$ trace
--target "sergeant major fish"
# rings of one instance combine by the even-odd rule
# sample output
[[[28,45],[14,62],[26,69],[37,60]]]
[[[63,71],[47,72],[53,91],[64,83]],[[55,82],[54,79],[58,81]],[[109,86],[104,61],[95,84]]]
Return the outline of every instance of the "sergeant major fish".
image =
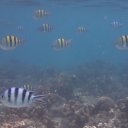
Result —
[[[39,9],[35,11],[35,17],[39,19],[43,18],[44,17],[49,15],[50,13],[46,10],[45,10],[41,9],[43,10]]]
[[[117,21],[113,21],[111,24],[112,27],[115,28],[119,28],[123,26],[123,24],[121,24],[121,23]]]
[[[45,96],[43,95],[36,95],[32,94],[34,93],[33,91],[29,91],[23,88],[12,87],[8,89],[4,91],[4,92],[1,97],[1,101],[4,106],[14,108],[30,107],[31,105],[41,100],[40,99],[40,98]]]
[[[128,35],[122,35],[115,43],[115,45],[118,49],[123,50],[128,50]]]
[[[0,42],[0,48],[3,50],[12,50],[19,46],[19,45],[23,43],[23,40],[19,39],[17,36],[11,35],[7,35],[7,36],[3,38]]]
[[[71,44],[71,40],[69,40],[62,38],[58,38],[60,39],[57,39],[53,45],[52,45],[55,50],[60,50],[70,46]]]
[[[17,26],[16,29],[16,30],[21,31],[23,31],[24,27],[20,25],[21,26]]]
[[[85,32],[88,30],[84,27],[82,26],[81,26],[79,26],[77,30],[79,31],[77,32],[82,32],[80,33]]]
[[[51,25],[47,24],[44,24],[38,29],[42,32],[49,32],[53,30],[53,27]]]

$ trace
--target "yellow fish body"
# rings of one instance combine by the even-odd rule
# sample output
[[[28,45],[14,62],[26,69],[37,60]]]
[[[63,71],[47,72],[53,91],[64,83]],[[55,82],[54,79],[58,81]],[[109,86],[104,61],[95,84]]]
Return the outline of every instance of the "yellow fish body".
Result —
[[[57,50],[63,49],[70,46],[71,44],[71,40],[67,40],[63,38],[58,38],[60,39],[57,39],[53,45],[53,47],[56,51]]]
[[[47,10],[39,9],[35,11],[35,17],[39,19],[49,15],[49,12]]]
[[[42,32],[49,32],[53,30],[53,27],[51,25],[47,24],[44,24],[38,29]]]
[[[87,30],[85,27],[81,26],[79,27],[78,28],[78,32],[82,32],[81,33],[88,31]]]
[[[14,49],[19,46],[22,42],[23,41],[16,36],[12,35],[8,35],[2,39],[0,43],[0,48],[4,50],[10,50]]]

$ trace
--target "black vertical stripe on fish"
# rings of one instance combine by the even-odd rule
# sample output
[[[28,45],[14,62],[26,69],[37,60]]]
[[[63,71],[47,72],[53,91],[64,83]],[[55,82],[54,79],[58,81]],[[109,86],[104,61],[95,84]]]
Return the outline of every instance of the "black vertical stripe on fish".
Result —
[[[16,46],[18,42],[17,43],[17,38],[18,37],[14,36],[14,40],[13,44],[14,42],[13,46]]]
[[[9,36],[10,43],[9,41],[10,45],[11,48],[13,44],[12,40],[12,36]]]
[[[28,101],[29,102],[33,92],[29,92]]]
[[[26,91],[27,90],[23,89],[22,96],[22,102],[23,104],[26,96]]]
[[[126,42],[126,46],[128,46],[128,36],[126,35],[125,34]]]
[[[126,44],[128,41],[127,35],[126,34],[125,36]]]
[[[11,88],[9,88],[8,91],[8,102],[11,102]]]
[[[15,94],[14,92],[15,96],[15,103],[17,100],[18,96],[19,88],[15,88]]]
[[[61,37],[60,43],[62,44],[60,45],[62,49],[64,46],[64,41]]]

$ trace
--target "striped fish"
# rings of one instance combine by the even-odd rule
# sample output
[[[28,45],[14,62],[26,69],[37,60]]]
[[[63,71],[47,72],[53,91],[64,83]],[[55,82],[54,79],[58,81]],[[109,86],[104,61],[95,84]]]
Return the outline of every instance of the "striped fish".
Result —
[[[113,21],[111,24],[112,27],[115,28],[119,28],[123,26],[123,24],[121,24],[121,23],[117,21]]]
[[[122,35],[115,43],[115,44],[118,49],[127,50],[128,50],[128,35]]]
[[[0,43],[0,48],[3,50],[10,50],[14,49],[22,43],[22,41],[17,37],[13,35],[6,35],[8,36],[4,37]]]
[[[14,108],[28,107],[32,105],[32,104],[41,100],[40,98],[45,96],[43,95],[36,95],[36,96],[33,94],[34,92],[26,90],[27,89],[21,88],[13,87],[11,88],[10,88],[4,91],[4,92],[1,97],[1,101],[4,106]]]
[[[58,50],[63,49],[70,46],[71,44],[71,40],[67,40],[63,38],[58,38],[60,39],[57,39],[53,45],[52,45],[55,50]]]
[[[53,27],[51,25],[47,24],[44,24],[38,29],[42,32],[49,32],[53,30]]]
[[[41,9],[43,10],[39,9],[35,11],[35,17],[39,19],[49,15],[49,12],[46,10],[45,10]]]
[[[85,28],[86,27],[81,26],[79,27],[78,28],[78,32],[82,32],[80,33],[85,32],[88,30]]]
[[[16,30],[20,31],[23,31],[24,27],[22,26],[18,26],[17,25]]]

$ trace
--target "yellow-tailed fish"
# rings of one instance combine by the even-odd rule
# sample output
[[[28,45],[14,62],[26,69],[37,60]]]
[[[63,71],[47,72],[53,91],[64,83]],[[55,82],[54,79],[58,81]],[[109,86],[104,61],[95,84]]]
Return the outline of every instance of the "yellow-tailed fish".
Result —
[[[49,24],[44,24],[38,29],[42,32],[51,32],[53,30],[53,26]]]
[[[50,14],[47,10],[39,9],[35,11],[35,17],[39,19],[49,15]]]
[[[128,50],[128,35],[122,35],[115,43],[115,45],[118,49],[123,50]]]
[[[69,40],[62,38],[58,38],[60,39],[57,39],[53,45],[52,45],[55,50],[60,50],[70,46],[71,44],[71,40]]]
[[[21,43],[22,45],[23,40],[19,39],[17,36],[13,35],[7,35],[6,37],[2,38],[2,40],[0,42],[0,48],[3,50],[12,50],[19,46]]]

